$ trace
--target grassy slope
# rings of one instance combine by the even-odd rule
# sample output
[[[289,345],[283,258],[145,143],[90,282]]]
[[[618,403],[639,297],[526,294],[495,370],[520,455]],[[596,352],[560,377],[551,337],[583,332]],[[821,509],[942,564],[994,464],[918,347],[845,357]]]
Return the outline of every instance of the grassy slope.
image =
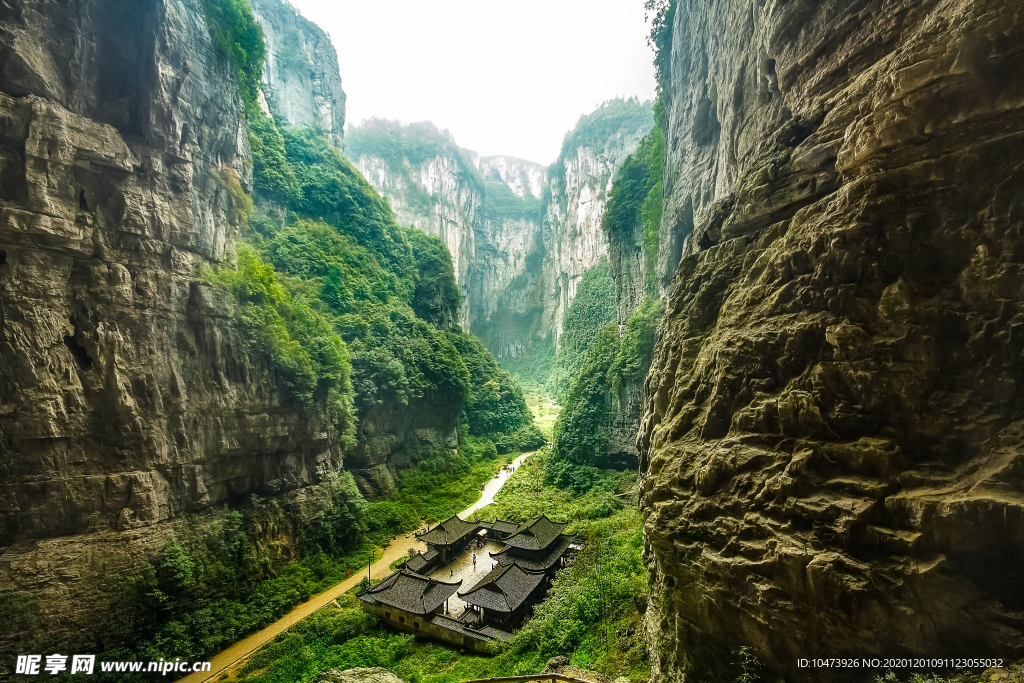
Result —
[[[533,414],[534,420],[544,436],[549,442],[552,440],[554,424],[559,414],[559,407],[553,404],[552,399],[544,385],[533,382],[522,382],[523,389],[527,404]]]

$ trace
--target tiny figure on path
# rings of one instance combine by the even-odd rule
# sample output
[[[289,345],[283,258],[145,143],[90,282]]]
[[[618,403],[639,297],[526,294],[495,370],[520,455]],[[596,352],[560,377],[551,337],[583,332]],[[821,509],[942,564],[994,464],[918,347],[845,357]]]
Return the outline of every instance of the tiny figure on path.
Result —
[[[453,577],[453,569],[450,569],[450,577]]]

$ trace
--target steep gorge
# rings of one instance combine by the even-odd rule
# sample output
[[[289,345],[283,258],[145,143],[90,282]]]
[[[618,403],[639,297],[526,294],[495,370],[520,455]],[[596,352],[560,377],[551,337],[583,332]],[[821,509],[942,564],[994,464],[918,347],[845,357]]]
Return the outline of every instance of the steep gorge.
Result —
[[[659,261],[681,247],[683,259],[668,289],[668,302],[646,388],[646,409],[639,440],[651,605],[647,615],[654,681],[724,680],[739,647],[748,647],[771,675],[792,681],[861,680],[864,672],[798,668],[797,657],[832,655],[1024,656],[1024,594],[1019,576],[1024,536],[1020,322],[1024,122],[1024,15],[1017,3],[961,0],[755,3],[721,0],[704,3],[671,3],[660,58],[666,140],[665,205]]]
[[[391,514],[370,522],[353,518],[356,481],[369,496],[391,495],[399,472],[426,456],[437,468],[462,463],[467,414],[478,456],[486,437],[525,428],[530,416],[519,390],[474,339],[447,328],[456,306],[450,260],[442,245],[397,225],[389,208],[330,143],[339,143],[345,107],[335,56],[324,34],[277,1],[256,2],[257,16],[232,0],[106,0],[61,6],[43,2],[0,5],[0,470],[0,605],[5,613],[0,648],[7,653],[44,645],[110,647],[153,635],[132,630],[170,605],[192,625],[175,644],[196,656],[252,627],[299,597],[293,590],[229,624],[190,614],[181,594],[108,629],[111,605],[138,592],[139,581],[167,581],[152,566],[195,566],[206,545],[232,535],[239,580],[215,576],[228,589],[257,586],[309,550],[353,543],[373,524],[401,529],[413,521]],[[472,398],[470,382],[493,383],[495,391]],[[239,536],[239,505],[250,514]],[[263,51],[271,57],[260,87]]]
[[[450,134],[427,123],[406,126],[384,121],[369,121],[351,130],[348,155],[376,189],[389,198],[400,220],[442,237],[452,254],[465,303],[459,323],[480,337],[499,359],[517,359],[557,342],[566,310],[584,273],[607,254],[608,244],[600,225],[614,172],[654,123],[649,107],[633,101],[610,101],[580,120],[575,129],[566,135],[560,155],[550,168],[511,157],[483,157],[459,147]]]

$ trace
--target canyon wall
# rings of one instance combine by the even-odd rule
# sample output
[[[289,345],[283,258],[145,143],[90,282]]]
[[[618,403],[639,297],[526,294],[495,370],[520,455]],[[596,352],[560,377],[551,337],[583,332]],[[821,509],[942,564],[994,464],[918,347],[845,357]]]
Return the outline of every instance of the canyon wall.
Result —
[[[352,131],[352,145],[346,154],[375,189],[388,199],[400,224],[418,227],[428,234],[440,237],[451,253],[456,279],[464,296],[459,315],[459,323],[465,330],[470,328],[470,310],[474,303],[470,285],[475,257],[477,231],[473,228],[482,218],[483,191],[481,182],[469,160],[449,134],[426,122],[403,127],[387,122],[370,122]],[[406,140],[420,143],[414,151],[408,150]]]
[[[654,123],[649,106],[633,101],[615,101],[582,118],[577,129],[569,133],[558,160],[550,167],[506,156],[483,157],[458,147],[451,135],[425,122],[407,126],[385,121],[369,121],[350,132],[349,156],[370,183],[390,201],[400,221],[441,237],[451,251],[464,300],[459,323],[481,338],[498,359],[517,358],[529,352],[537,342],[559,337],[563,317],[583,273],[607,253],[607,241],[601,229],[601,219],[614,172]]]
[[[343,145],[346,95],[343,90],[336,51],[329,38],[320,27],[296,13],[293,8],[282,0],[253,0],[252,5],[256,17],[262,28],[267,48],[263,93],[267,107],[283,124],[313,128],[324,132],[333,144],[340,149]]]
[[[1024,81],[1024,13],[1019,4],[998,0],[886,0],[761,2],[677,3],[662,88],[668,153],[660,261],[666,265],[677,248],[684,256],[668,288],[668,304],[647,382],[645,418],[639,437],[646,558],[652,590],[647,620],[654,681],[732,680],[728,665],[744,645],[766,666],[768,677],[797,681],[849,680],[858,675],[848,671],[798,669],[797,657],[886,654],[1024,656],[1024,394],[1021,384],[1024,311]]]
[[[185,515],[258,491],[293,500],[315,497],[319,480],[342,467],[342,450],[324,415],[293,409],[262,360],[250,357],[232,322],[235,301],[226,292],[197,281],[202,266],[231,257],[237,228],[236,188],[249,183],[249,143],[234,75],[211,41],[199,0],[105,0],[67,3],[31,2],[0,5],[0,473],[0,591],[22,591],[38,600],[44,630],[15,636],[60,641],[90,639],[106,599],[99,589],[101,576],[115,572],[129,574],[168,539]]]
[[[647,116],[625,121],[609,135],[598,135],[581,126],[569,136],[551,172],[551,198],[546,207],[544,225],[545,260],[543,266],[543,278],[547,303],[544,312],[544,329],[551,330],[557,340],[562,328],[562,319],[584,272],[609,253],[607,238],[600,226],[615,170],[636,147],[653,124],[653,118],[648,109]],[[578,141],[573,138],[581,133],[584,140]]]

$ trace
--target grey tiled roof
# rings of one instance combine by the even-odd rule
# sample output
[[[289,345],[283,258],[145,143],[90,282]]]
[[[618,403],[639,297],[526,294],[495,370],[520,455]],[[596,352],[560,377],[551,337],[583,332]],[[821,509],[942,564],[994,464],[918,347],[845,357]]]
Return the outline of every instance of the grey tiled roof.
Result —
[[[513,535],[509,536],[504,542],[508,545],[526,550],[538,550],[547,548],[561,533],[568,523],[557,523],[549,520],[546,516],[542,515],[532,520],[520,524]]]
[[[444,521],[439,523],[433,528],[428,531],[421,534],[416,534],[418,538],[426,543],[437,545],[449,545],[459,540],[476,529],[478,525],[466,522],[457,516],[453,516]]]
[[[426,559],[423,554],[418,554],[407,560],[403,567],[417,573],[421,572],[429,563]]]
[[[507,642],[512,640],[513,634],[507,632],[488,625],[478,631],[480,633],[494,639],[499,639]]]
[[[510,534],[516,532],[518,525],[514,522],[498,519],[497,519],[492,523],[491,528],[502,533],[506,533]]]
[[[488,553],[502,565],[516,564],[527,570],[537,571],[546,570],[553,566],[565,552],[570,544],[575,540],[575,536],[571,536],[562,534],[557,537],[553,543],[544,550],[538,551],[526,551],[510,546],[500,551]]]
[[[414,572],[419,573],[428,566],[440,555],[436,549],[432,548],[426,552],[418,554],[411,558],[405,563],[404,567]]]
[[[423,576],[407,569],[402,569],[385,578],[378,584],[359,596],[359,599],[371,604],[385,604],[415,614],[425,615],[440,607],[448,597],[456,593],[462,582],[449,583]]]
[[[504,566],[497,566],[472,588],[464,592],[459,591],[459,596],[467,603],[500,612],[512,612],[522,605],[544,579],[543,572],[530,572],[515,564]]]

